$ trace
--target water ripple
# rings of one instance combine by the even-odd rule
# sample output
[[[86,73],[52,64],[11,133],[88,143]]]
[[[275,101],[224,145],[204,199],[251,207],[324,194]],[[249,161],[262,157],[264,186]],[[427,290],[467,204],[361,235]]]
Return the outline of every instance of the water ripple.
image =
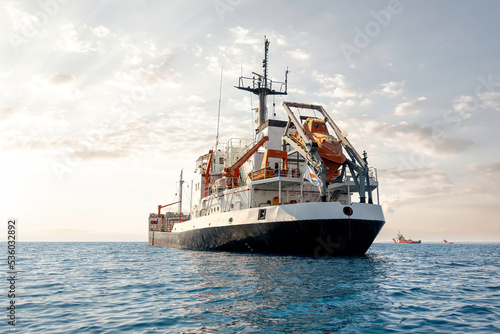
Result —
[[[17,304],[17,331],[31,333],[341,333],[466,332],[500,332],[500,245],[425,245],[374,244],[366,256],[320,259],[217,252],[203,252],[146,246],[142,243],[21,243],[19,247],[19,267]],[[0,325],[0,332],[9,329],[5,320]]]

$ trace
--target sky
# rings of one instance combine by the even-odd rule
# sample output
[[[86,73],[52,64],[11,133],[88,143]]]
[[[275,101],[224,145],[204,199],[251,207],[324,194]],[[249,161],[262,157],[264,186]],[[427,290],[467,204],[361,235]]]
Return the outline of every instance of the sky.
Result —
[[[187,181],[191,180],[197,156],[204,154],[215,144],[221,73],[223,67],[221,104],[220,141],[252,137],[255,97],[234,88],[241,73],[261,72],[264,36],[270,41],[269,76],[281,82],[288,67],[288,96],[269,100],[271,118],[284,119],[283,100],[323,105],[359,152],[367,150],[369,164],[378,169],[380,198],[387,222],[375,242],[389,242],[400,231],[407,237],[433,243],[444,238],[453,241],[500,242],[500,140],[497,129],[500,124],[500,28],[498,1],[262,1],[234,0],[138,1],[122,0],[96,1],[44,0],[35,2],[0,0],[0,219],[18,218],[18,241],[147,241],[147,217],[158,205],[175,202],[181,168]],[[0,239],[6,240],[6,224],[1,224]]]

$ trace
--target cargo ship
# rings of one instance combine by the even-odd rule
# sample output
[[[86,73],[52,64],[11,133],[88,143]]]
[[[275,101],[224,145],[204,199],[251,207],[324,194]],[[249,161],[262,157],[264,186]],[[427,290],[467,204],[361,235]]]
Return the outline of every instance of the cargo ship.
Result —
[[[234,138],[225,143],[219,143],[217,130],[215,145],[196,160],[195,175],[190,184],[189,212],[183,212],[183,181],[182,170],[179,185],[179,201],[158,206],[158,211],[149,215],[148,223],[149,245],[199,250],[250,252],[284,254],[296,254],[316,257],[365,254],[386,222],[379,202],[377,170],[369,167],[366,152],[360,155],[324,108],[320,105],[292,102],[283,102],[283,107],[288,116],[286,120],[268,119],[267,99],[268,95],[287,95],[288,68],[283,82],[272,81],[268,76],[268,59],[269,41],[264,39],[263,74],[254,73],[252,77],[240,77],[237,88],[258,95],[259,103],[254,138]],[[178,210],[164,213],[160,210],[177,205]]]
[[[398,238],[393,238],[392,240],[396,243],[416,244],[420,244],[421,242],[421,240],[415,241],[417,240],[406,239],[399,231],[397,237]]]

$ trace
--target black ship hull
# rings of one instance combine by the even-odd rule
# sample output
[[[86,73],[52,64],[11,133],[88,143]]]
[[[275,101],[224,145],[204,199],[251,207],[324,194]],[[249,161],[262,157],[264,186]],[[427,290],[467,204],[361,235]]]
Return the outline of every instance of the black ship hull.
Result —
[[[339,219],[303,220],[232,225],[204,228],[181,232],[171,232],[149,231],[149,244],[156,246],[165,246],[191,249],[196,250],[229,251],[302,255],[318,257],[349,255],[364,255],[384,225],[385,221],[381,220],[351,219]]]

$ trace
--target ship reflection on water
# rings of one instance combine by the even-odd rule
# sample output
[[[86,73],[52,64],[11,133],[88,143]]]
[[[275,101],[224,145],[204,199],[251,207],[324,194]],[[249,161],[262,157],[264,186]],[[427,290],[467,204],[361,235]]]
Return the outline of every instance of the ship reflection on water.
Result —
[[[387,301],[377,297],[380,288],[378,283],[385,278],[384,271],[380,265],[384,259],[374,255],[317,259],[316,258],[223,252],[188,252],[187,257],[192,261],[197,273],[190,291],[191,295],[196,297],[186,317],[206,330],[221,330],[220,317],[227,319],[224,327],[241,332],[255,332],[263,326],[271,330],[291,332],[296,326],[310,330],[337,330],[359,322],[367,317],[376,318],[378,313],[389,307]]]

